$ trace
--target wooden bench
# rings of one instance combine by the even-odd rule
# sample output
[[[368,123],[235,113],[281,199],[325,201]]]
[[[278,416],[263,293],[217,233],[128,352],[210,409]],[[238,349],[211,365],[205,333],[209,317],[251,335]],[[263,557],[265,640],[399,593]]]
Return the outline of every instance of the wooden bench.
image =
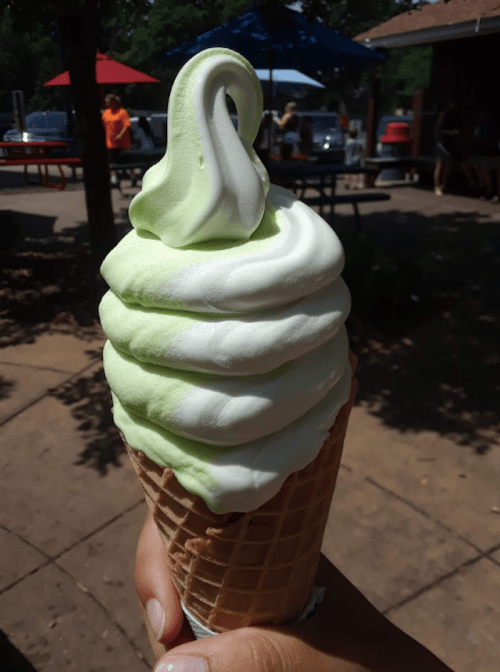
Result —
[[[303,197],[301,200],[306,204],[310,206],[317,205],[322,206],[326,205],[331,207],[331,212],[333,215],[335,205],[346,204],[352,204],[355,217],[357,231],[361,231],[361,219],[358,206],[359,203],[377,202],[390,200],[390,194],[376,191],[372,192],[352,193],[332,196],[325,195],[309,197]]]
[[[67,165],[74,168],[81,165],[81,161],[80,157],[42,157],[34,155],[32,157],[15,159],[6,157],[0,157],[0,168],[3,166],[25,166],[24,172],[27,180],[28,176],[27,170],[29,165],[36,165],[38,168],[39,182],[36,183],[42,186],[64,190],[66,184],[66,179],[61,167],[63,165]],[[60,182],[53,184],[51,183],[48,168],[51,164],[58,167],[60,178]],[[44,171],[41,170],[44,165]]]

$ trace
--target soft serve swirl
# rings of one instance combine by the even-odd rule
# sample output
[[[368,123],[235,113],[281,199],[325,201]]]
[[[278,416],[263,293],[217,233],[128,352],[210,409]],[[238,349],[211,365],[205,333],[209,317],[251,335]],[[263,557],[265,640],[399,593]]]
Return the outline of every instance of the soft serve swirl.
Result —
[[[180,71],[170,95],[167,155],[145,175],[142,192],[133,199],[129,212],[134,228],[105,259],[101,271],[110,288],[100,305],[101,322],[108,339],[104,349],[105,372],[113,394],[115,420],[131,448],[144,451],[156,464],[172,468],[184,488],[202,497],[214,512],[253,510],[277,493],[287,476],[314,460],[349,393],[351,381],[345,320],[350,308],[350,295],[341,277],[344,252],[335,234],[323,220],[288,191],[269,184],[267,173],[252,149],[262,111],[261,87],[250,64],[234,51],[211,48],[195,57]],[[238,113],[238,135],[231,123],[225,101],[226,92],[234,99]]]
[[[221,50],[212,50],[211,59],[195,57],[186,64],[177,77],[172,88],[168,111],[168,150],[163,159],[145,174],[142,191],[131,204],[129,215],[137,231],[149,231],[160,238],[164,244],[174,247],[220,239],[248,239],[258,226],[264,212],[266,195],[269,185],[267,173],[251,147],[259,128],[262,102],[253,92],[260,87],[255,71],[237,53],[230,57]],[[239,138],[228,114],[226,104],[226,93],[234,100],[238,115]]]

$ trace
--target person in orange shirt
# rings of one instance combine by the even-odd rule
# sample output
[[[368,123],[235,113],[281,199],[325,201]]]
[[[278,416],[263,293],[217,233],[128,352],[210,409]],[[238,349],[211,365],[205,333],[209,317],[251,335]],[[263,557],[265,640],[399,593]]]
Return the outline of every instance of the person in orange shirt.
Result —
[[[108,94],[105,99],[106,108],[102,115],[102,119],[105,130],[105,134],[106,146],[108,150],[109,163],[117,163],[122,149],[129,150],[131,146],[131,124],[127,111],[121,107],[121,102],[119,97],[113,94]],[[111,177],[111,184],[118,184],[118,179],[116,174],[113,170]]]

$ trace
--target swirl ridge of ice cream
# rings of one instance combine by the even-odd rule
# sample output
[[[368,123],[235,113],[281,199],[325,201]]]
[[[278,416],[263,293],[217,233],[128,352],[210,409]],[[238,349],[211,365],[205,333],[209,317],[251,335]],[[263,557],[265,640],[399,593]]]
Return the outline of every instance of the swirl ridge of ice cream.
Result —
[[[288,191],[269,183],[266,171],[252,149],[262,110],[261,90],[252,68],[242,57],[228,50],[214,48],[196,56],[180,71],[170,96],[168,149],[165,157],[146,174],[142,190],[131,203],[130,214],[134,228],[105,259],[101,271],[110,288],[100,304],[101,321],[108,340],[104,349],[104,369],[113,394],[114,418],[131,448],[144,451],[158,465],[172,468],[181,484],[217,513],[254,510],[277,492],[287,476],[314,460],[349,393],[351,382],[348,341],[344,323],[350,308],[350,294],[340,275],[344,261],[343,250],[334,232],[319,216]],[[238,135],[230,120],[225,101],[227,92],[235,100],[238,113]],[[189,184],[181,192],[177,176],[189,172]],[[182,123],[177,115],[186,110]]]
[[[220,49],[208,61],[204,58],[192,58],[183,68],[174,82],[170,98],[167,121],[169,150],[162,159],[144,175],[142,191],[134,200],[130,208],[130,219],[138,231],[151,231],[166,244],[173,247],[219,239],[248,239],[259,224],[264,211],[266,194],[269,186],[268,176],[252,147],[260,122],[261,99],[253,94],[259,84],[255,72],[241,56],[235,55],[229,56]],[[238,113],[239,137],[227,112],[226,93],[233,99]]]

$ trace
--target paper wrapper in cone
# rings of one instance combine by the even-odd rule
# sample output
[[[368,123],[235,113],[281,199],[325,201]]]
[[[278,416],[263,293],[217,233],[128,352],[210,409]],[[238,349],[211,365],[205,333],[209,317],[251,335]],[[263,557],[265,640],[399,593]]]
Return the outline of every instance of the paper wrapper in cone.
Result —
[[[202,499],[187,492],[179,483],[171,470],[157,466],[141,452],[126,447],[146,495],[161,537],[168,547],[170,571],[185,610],[212,632],[218,633],[250,625],[284,624],[296,620],[307,603],[313,588],[325,528],[339,468],[348,421],[356,390],[356,383],[353,378],[350,397],[340,411],[327,439],[316,458],[306,467],[288,477],[278,494],[256,510],[245,513],[214,514]],[[354,369],[354,359],[351,355],[351,363]]]

